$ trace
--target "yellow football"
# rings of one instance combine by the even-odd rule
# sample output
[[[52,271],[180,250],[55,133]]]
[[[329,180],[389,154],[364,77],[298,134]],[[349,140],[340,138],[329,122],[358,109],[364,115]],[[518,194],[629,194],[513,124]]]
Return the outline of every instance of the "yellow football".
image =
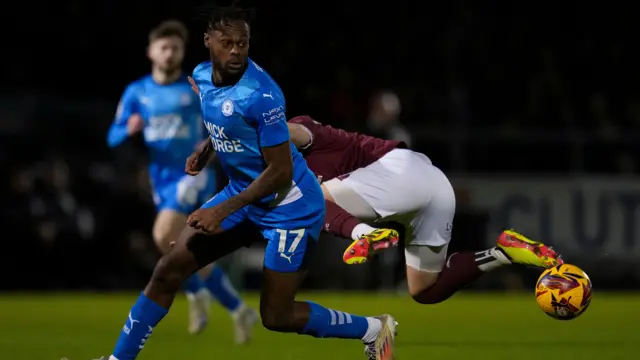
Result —
[[[536,300],[541,309],[548,315],[559,320],[568,320],[573,319],[585,312],[590,305],[592,293],[592,284],[587,274],[575,265],[567,264],[562,264],[544,271],[538,279],[536,287]]]

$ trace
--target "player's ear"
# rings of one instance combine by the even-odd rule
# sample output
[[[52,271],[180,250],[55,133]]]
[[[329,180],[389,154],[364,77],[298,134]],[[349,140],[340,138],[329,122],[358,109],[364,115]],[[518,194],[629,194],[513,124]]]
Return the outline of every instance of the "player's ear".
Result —
[[[204,44],[207,49],[209,49],[209,46],[210,36],[206,31],[204,34]]]

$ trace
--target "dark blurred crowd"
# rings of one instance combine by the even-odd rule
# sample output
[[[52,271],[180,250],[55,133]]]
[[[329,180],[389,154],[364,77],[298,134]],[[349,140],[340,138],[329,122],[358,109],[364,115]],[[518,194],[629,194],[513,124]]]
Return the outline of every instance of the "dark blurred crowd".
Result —
[[[309,113],[319,121],[388,138],[403,139],[432,158],[445,171],[459,173],[565,174],[576,173],[637,174],[640,119],[640,96],[637,85],[634,20],[622,10],[610,17],[607,9],[584,6],[579,9],[531,9],[532,4],[464,1],[442,4],[413,4],[389,8],[343,2],[339,8],[326,3],[310,8],[289,7],[295,3],[284,1],[259,11],[253,34],[252,56],[283,86],[290,116]],[[55,23],[49,35],[60,40],[18,50],[23,58],[17,58],[0,94],[0,164],[4,170],[1,209],[5,243],[10,245],[9,261],[0,263],[5,271],[20,272],[25,266],[30,275],[47,278],[50,287],[127,286],[147,276],[156,256],[149,237],[153,208],[144,169],[144,152],[136,141],[114,152],[107,149],[104,138],[119,97],[126,84],[149,71],[144,54],[147,29],[168,17],[179,17],[191,24],[194,5],[189,1],[171,7],[146,1],[94,3],[68,2],[37,18],[38,27],[24,31],[25,36]],[[69,59],[45,75],[32,70],[41,53],[64,51]],[[194,27],[187,60],[188,68],[207,58],[199,39],[201,28]],[[25,287],[23,280],[4,277],[7,287]],[[113,26],[122,21],[132,26]]]
[[[75,289],[94,288],[124,288],[137,285],[149,275],[157,256],[150,234],[154,212],[143,167],[116,180],[114,168],[106,164],[72,162],[63,153],[47,154],[44,159],[31,163],[17,165],[9,172],[2,190],[1,224],[5,241],[5,259],[0,265],[5,272],[17,276],[4,276],[1,288],[31,289],[36,288],[71,288]]]

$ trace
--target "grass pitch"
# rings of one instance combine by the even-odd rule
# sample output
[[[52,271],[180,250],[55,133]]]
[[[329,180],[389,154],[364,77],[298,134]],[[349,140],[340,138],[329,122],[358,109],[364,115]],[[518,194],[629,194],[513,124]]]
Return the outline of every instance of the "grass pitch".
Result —
[[[519,360],[544,358],[594,360],[631,359],[640,351],[638,332],[640,294],[618,295],[595,294],[591,306],[583,316],[571,321],[561,322],[549,318],[538,309],[532,295],[460,294],[439,305],[419,305],[411,301],[408,296],[312,293],[299,297],[316,301],[326,306],[359,314],[373,315],[384,313],[392,313],[399,323],[396,350],[398,359],[456,359]],[[110,353],[136,294],[103,295],[89,294],[45,294],[41,295],[0,295],[0,359],[15,360],[58,360],[65,357],[71,360],[91,360]],[[362,346],[358,341],[319,339],[303,336],[272,333],[257,326],[253,343],[247,346],[233,345],[230,319],[220,307],[213,308],[210,326],[199,336],[189,336],[186,332],[186,302],[180,295],[171,312],[157,328],[139,357],[140,360],[270,359],[287,360],[364,359]],[[256,296],[248,296],[251,306],[258,304]]]

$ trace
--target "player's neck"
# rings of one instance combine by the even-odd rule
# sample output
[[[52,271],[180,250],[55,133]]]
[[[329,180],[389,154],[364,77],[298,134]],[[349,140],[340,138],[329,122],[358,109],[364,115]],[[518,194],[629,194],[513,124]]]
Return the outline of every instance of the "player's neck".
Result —
[[[234,75],[226,74],[221,73],[223,72],[218,71],[214,68],[212,72],[212,81],[215,86],[220,87],[231,86],[236,84],[242,77],[247,68],[245,67],[244,71]]]
[[[164,71],[157,68],[152,68],[152,77],[154,81],[159,84],[165,85],[166,84],[170,84],[178,80],[182,74],[182,70],[178,69],[170,72]]]

